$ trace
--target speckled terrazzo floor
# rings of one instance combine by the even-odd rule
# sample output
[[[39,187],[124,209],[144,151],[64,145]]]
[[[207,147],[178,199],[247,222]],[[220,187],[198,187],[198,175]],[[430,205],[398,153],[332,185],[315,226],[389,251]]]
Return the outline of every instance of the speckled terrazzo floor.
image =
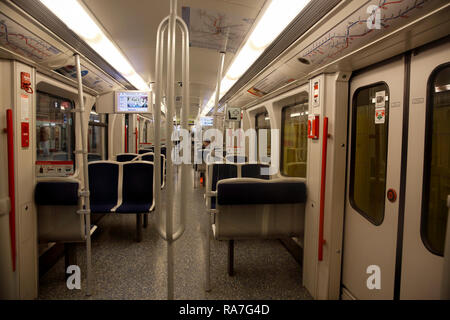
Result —
[[[175,299],[312,299],[302,284],[302,271],[299,265],[277,240],[235,241],[235,276],[229,277],[227,273],[227,243],[211,240],[211,292],[205,292],[203,288],[203,254],[200,230],[200,220],[205,213],[204,189],[190,188],[189,194],[187,227],[185,233],[175,244]],[[110,215],[103,218],[98,225],[99,229],[92,243],[92,260],[94,289],[91,297],[86,297],[84,289],[85,252],[83,244],[77,248],[77,259],[82,272],[82,290],[69,290],[66,286],[64,270],[64,258],[60,259],[40,280],[39,299],[166,299],[166,244],[156,232],[154,217],[150,215],[148,228],[143,229],[143,241],[139,243],[135,242],[135,233],[136,219],[135,215]]]

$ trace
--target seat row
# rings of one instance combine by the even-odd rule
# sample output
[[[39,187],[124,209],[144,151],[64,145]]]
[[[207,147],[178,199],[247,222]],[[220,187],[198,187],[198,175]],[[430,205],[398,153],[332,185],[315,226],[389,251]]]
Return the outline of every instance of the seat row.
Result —
[[[120,162],[112,161],[98,161],[89,163],[89,175],[90,197],[91,213],[147,213],[153,210],[154,206],[153,185],[153,162],[145,161]]]
[[[154,162],[154,153],[152,152],[148,152],[146,153],[139,154],[131,153],[127,153],[117,154],[116,157],[116,161],[119,162],[141,161],[145,161]],[[165,182],[166,162],[166,158],[164,154],[161,154],[161,188],[165,188]]]
[[[136,214],[137,228],[137,241],[142,241],[142,215],[144,215],[145,223],[146,227],[148,214],[153,211],[155,207],[154,190],[154,167],[153,162],[145,161],[120,162],[112,161],[98,161],[89,163],[90,204],[92,213],[107,213]]]
[[[210,257],[209,244],[211,230],[214,239],[228,241],[228,274],[233,276],[234,252],[234,240],[249,239],[273,239],[289,237],[303,237],[304,232],[305,206],[307,195],[306,179],[300,178],[280,178],[270,179],[270,176],[262,174],[261,170],[270,166],[266,164],[230,164],[222,163],[207,165],[206,204],[208,213],[206,221],[205,244],[205,256]],[[207,258],[205,268],[206,272],[205,285],[209,291],[209,258]]]
[[[138,154],[142,154],[152,152],[154,152],[154,147],[152,146],[147,148],[141,149],[138,151]],[[161,148],[161,154],[164,154],[166,157],[166,148],[167,147],[163,146]]]
[[[270,179],[270,175],[262,175],[262,168],[269,168],[269,165],[265,164],[257,163],[237,163],[233,164],[227,163],[216,163],[207,165],[206,174],[206,195],[216,191],[217,184],[220,180],[234,178],[254,178],[266,180]],[[216,198],[214,197],[206,198],[207,202],[206,201],[207,208],[214,209],[216,204]]]
[[[153,188],[154,182],[154,167],[153,162],[145,161],[120,162],[112,161],[95,161],[88,164],[89,176],[89,186],[90,210],[93,214],[116,213],[137,215],[137,237],[140,242],[142,235],[142,215],[146,216],[154,210],[155,205]],[[82,241],[85,235],[83,227],[82,215],[77,214],[80,207],[79,193],[80,189],[80,182],[73,178],[49,178],[37,182],[35,190],[35,202],[38,207],[39,217],[39,238],[43,241],[71,242]]]

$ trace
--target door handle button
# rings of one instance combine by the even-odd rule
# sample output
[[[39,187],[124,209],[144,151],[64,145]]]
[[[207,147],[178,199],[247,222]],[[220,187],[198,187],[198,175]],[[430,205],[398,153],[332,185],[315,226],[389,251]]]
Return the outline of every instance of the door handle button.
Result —
[[[389,190],[388,188],[387,195],[387,199],[391,202],[395,202],[397,198],[397,194],[395,190],[391,188]]]

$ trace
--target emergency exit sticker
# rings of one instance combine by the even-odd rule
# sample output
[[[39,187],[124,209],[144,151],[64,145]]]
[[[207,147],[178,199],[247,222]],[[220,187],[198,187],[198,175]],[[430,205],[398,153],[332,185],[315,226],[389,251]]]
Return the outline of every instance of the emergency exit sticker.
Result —
[[[385,109],[384,107],[382,108],[376,108],[375,111],[375,124],[384,124],[385,122]]]
[[[382,91],[376,92],[374,101],[375,103],[375,124],[384,124],[385,122],[385,110],[387,98],[384,90]]]

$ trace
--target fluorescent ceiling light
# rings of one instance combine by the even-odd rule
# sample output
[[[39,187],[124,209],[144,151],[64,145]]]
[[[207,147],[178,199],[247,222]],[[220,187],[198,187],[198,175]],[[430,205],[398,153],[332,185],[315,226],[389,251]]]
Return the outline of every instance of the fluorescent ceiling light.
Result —
[[[272,0],[261,18],[253,30],[247,41],[234,59],[225,76],[221,82],[219,98],[221,98],[256,60],[261,54],[286,27],[301,11],[310,0]],[[209,113],[214,106],[215,100],[215,92],[202,110],[201,115],[204,116]]]
[[[78,0],[39,0],[64,23],[81,38],[104,59],[119,72],[134,86],[139,90],[151,91],[149,86],[134,69],[127,59],[118,48],[103,32],[94,20],[88,13]]]
[[[302,114],[300,113],[294,113],[290,115],[291,118],[300,116]]]

